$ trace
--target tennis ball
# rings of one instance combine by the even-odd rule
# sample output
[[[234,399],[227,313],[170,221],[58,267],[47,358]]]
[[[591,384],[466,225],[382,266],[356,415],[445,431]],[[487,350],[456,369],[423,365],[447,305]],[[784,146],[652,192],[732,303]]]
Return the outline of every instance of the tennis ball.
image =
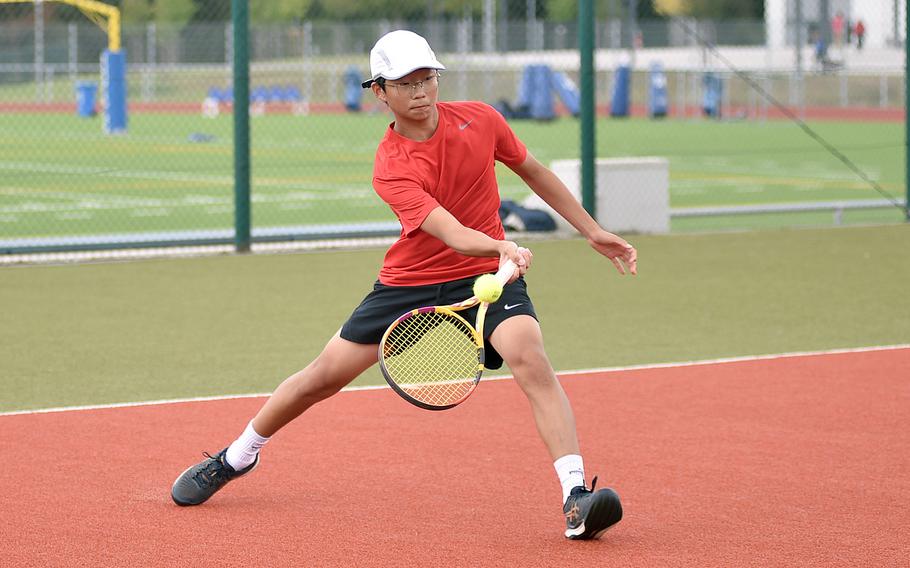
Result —
[[[484,302],[496,302],[500,297],[503,291],[503,286],[495,276],[491,274],[483,274],[476,279],[473,286],[473,294],[479,299]]]

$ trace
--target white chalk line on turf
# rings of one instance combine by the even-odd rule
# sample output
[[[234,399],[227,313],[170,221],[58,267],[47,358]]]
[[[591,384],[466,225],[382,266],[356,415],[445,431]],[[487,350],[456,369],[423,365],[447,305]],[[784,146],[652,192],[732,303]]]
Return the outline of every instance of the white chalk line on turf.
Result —
[[[782,353],[689,361],[634,365],[628,366],[582,369],[556,372],[558,376],[563,377],[601,373],[617,373],[630,371],[717,365],[732,363],[783,359],[787,358],[802,357],[910,349],[910,344],[896,344],[893,345]],[[0,412],[0,418],[10,416],[85,411],[202,402],[267,397],[271,393],[253,393],[170,399],[78,406],[61,407],[16,411]],[[342,392],[367,391],[389,389],[388,385],[347,386]],[[510,379],[511,375],[484,376],[483,381]]]

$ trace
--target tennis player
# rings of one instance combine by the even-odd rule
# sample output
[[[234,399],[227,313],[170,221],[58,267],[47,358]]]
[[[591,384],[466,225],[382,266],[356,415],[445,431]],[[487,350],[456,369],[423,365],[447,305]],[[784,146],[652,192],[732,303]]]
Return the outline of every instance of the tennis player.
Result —
[[[445,70],[424,38],[410,31],[397,30],[380,37],[370,53],[371,78],[363,83],[395,116],[376,150],[373,179],[374,189],[396,214],[402,227],[399,239],[388,249],[376,284],[314,361],[282,382],[237,439],[226,448],[184,471],[172,486],[172,499],[179,505],[200,505],[230,481],[251,472],[258,464],[260,450],[276,432],[316,403],[330,397],[378,361],[378,345],[384,331],[395,318],[414,307],[455,303],[471,296],[472,281],[481,274],[494,272],[509,258],[518,266],[498,302],[490,305],[484,330],[487,368],[498,369],[505,361],[530,403],[538,431],[552,458],[561,485],[567,539],[593,539],[622,518],[619,496],[612,489],[595,490],[596,477],[587,488],[572,409],[545,352],[541,331],[523,276],[532,263],[532,254],[506,238],[498,213],[500,201],[494,166],[496,160],[515,171],[529,187],[585,236],[593,250],[611,260],[621,274],[637,272],[636,251],[627,241],[601,228],[581,206],[555,174],[535,159],[496,110],[480,102],[438,102],[440,71]]]

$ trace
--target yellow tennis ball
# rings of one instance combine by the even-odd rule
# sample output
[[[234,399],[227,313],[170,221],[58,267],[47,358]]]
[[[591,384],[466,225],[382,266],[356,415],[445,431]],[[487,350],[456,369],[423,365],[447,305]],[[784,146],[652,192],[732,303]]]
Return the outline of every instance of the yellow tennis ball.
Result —
[[[484,302],[496,302],[500,297],[503,291],[503,286],[495,276],[491,274],[483,274],[476,279],[473,286],[473,294],[479,299]]]

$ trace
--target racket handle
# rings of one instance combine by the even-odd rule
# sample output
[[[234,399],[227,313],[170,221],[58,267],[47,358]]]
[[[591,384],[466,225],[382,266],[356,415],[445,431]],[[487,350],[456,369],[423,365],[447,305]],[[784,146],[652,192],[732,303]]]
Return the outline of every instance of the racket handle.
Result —
[[[505,263],[501,266],[495,276],[500,283],[504,285],[508,282],[517,267],[515,263],[511,259],[507,259]]]

